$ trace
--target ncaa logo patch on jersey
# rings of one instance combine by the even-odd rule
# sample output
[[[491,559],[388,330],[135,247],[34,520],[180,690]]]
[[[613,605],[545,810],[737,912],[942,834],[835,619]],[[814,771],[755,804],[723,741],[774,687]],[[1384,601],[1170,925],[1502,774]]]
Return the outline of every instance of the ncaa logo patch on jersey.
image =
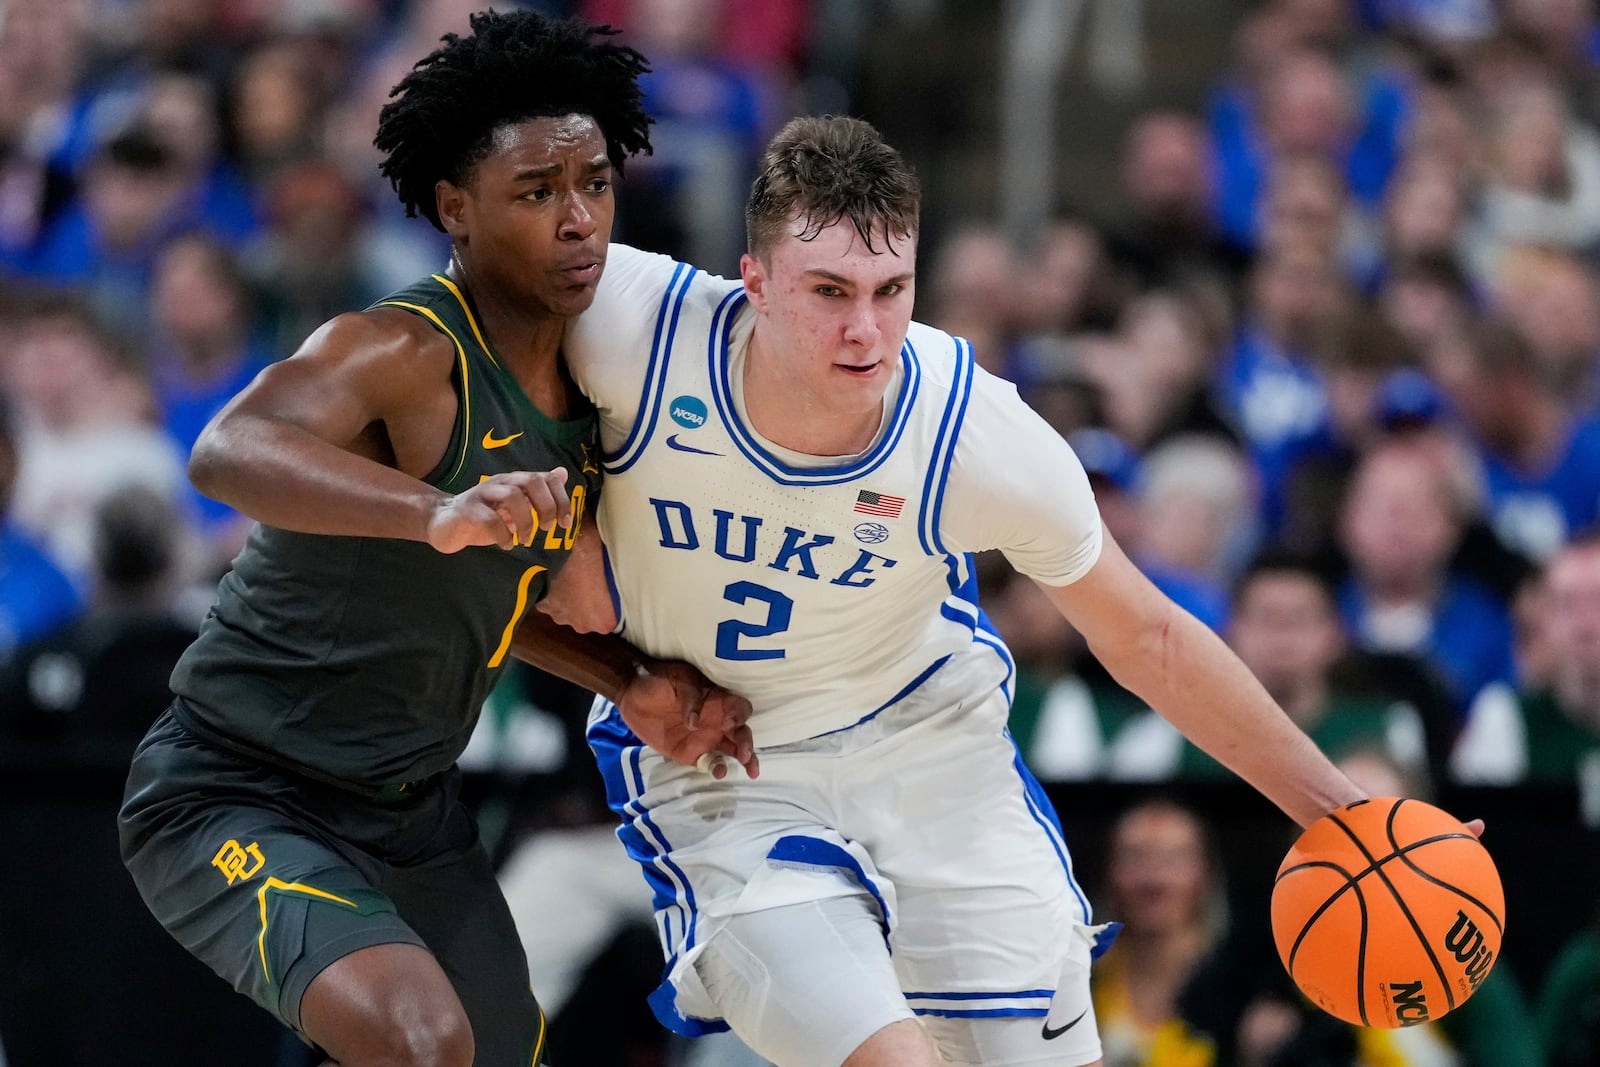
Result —
[[[688,395],[682,395],[671,401],[670,414],[676,424],[688,429],[698,429],[706,424],[708,410],[705,402],[696,397]]]

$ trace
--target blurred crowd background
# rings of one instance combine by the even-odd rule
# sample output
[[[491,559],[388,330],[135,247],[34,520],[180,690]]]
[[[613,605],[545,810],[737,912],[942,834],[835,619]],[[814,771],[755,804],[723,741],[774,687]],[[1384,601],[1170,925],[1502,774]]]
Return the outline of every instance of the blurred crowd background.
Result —
[[[552,0],[524,6],[616,24],[655,66],[645,81],[656,153],[628,165],[615,237],[729,274],[738,269],[745,183],[765,138],[792,114],[845,110],[877,123],[926,182],[917,317],[962,335],[1075,445],[1112,532],[1160,587],[1224,636],[1296,720],[1373,793],[1435,798],[1465,817],[1485,814],[1511,899],[1506,959],[1469,1005],[1440,1023],[1389,1034],[1351,1029],[1307,1009],[1284,980],[1267,938],[1264,903],[1291,828],[1108,676],[1032,585],[984,559],[984,602],[1019,661],[1012,735],[1055,798],[1103,915],[1129,923],[1096,982],[1108,1067],[1600,1065],[1600,145],[1600,15],[1588,0]],[[335,313],[362,307],[445,263],[444,237],[404,214],[378,174],[370,137],[389,88],[482,0],[0,0],[0,847],[0,1067],[99,1063],[304,1065],[304,1049],[154,930],[116,861],[112,819],[130,749],[165,704],[166,673],[196,627],[248,523],[188,487],[185,457],[201,427],[234,392]],[[642,1007],[659,969],[643,882],[614,841],[581,733],[585,694],[519,667],[493,697],[468,757],[472,797],[504,874],[563,1065],[752,1064],[736,1041],[670,1041]]]

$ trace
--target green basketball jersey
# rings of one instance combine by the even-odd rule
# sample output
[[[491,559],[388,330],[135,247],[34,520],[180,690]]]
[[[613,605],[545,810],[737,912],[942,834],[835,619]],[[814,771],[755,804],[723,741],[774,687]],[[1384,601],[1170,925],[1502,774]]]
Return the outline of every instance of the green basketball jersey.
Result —
[[[422,542],[382,538],[309,535],[258,524],[218,590],[217,601],[171,677],[179,719],[205,737],[292,770],[366,790],[389,788],[449,769],[467,743],[483,702],[507,661],[512,632],[567,557],[600,485],[597,421],[592,407],[574,420],[555,421],[539,411],[491,351],[464,296],[450,279],[436,274],[380,302],[421,316],[452,340],[458,357],[452,379],[459,403],[449,446],[426,482],[454,494],[495,473],[566,467],[574,517],[571,527],[536,532],[530,545],[505,550],[489,545],[444,555]]]

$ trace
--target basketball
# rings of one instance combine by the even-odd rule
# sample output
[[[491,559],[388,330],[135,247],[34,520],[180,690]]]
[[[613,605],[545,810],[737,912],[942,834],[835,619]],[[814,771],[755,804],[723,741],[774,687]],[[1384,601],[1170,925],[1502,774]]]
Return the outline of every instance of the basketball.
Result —
[[[1504,927],[1504,896],[1498,871],[1487,851],[1459,820],[1432,805],[1407,798],[1373,798],[1336,809],[1304,830],[1279,868],[1271,900],[1272,930],[1281,960],[1299,989],[1322,1010],[1349,1023],[1381,1028],[1408,1026],[1437,1019],[1464,1003],[1488,975],[1499,953]]]

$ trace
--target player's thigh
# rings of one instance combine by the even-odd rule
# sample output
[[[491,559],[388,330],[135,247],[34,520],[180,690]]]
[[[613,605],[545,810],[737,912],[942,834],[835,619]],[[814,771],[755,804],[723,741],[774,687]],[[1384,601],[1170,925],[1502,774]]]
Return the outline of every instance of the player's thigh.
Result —
[[[1014,1013],[996,1013],[986,1006],[1000,1001],[972,1000],[967,1005],[924,1013],[923,1020],[947,1067],[1085,1067],[1099,1062],[1103,1054],[1090,992],[1091,947],[1094,940],[1092,931],[1080,930],[1066,938],[1060,971],[1049,984],[1050,995],[1043,1008]]]
[[[431,949],[465,1009],[472,1026],[479,1067],[526,1067],[544,1053],[544,1018],[529,984],[529,970],[521,939],[487,854],[469,829],[463,838],[460,822],[444,831],[466,842],[419,866],[390,871],[381,884],[403,917]],[[456,820],[469,819],[464,809],[457,809]]]
[[[864,1042],[890,1024],[912,1018],[889,958],[878,904],[864,893],[780,906],[733,916],[705,945],[693,964],[698,983],[717,1012],[752,1050],[782,1067],[838,1067]]]
[[[1071,875],[1069,854],[1049,801],[1017,761],[1015,749],[997,727],[984,733],[981,720],[961,714],[941,715],[892,740],[854,773],[851,793],[862,813],[845,829],[870,852],[877,870],[894,886],[898,908],[892,937],[895,963],[913,1008],[924,1014],[972,1010],[979,1000],[988,1014],[1036,1015],[1046,1008],[1065,960],[1067,941],[1090,920],[1087,898]]]
[[[365,946],[390,943],[421,944],[421,938],[400,918],[395,907],[358,868],[288,812],[271,804],[270,772],[195,741],[180,730],[158,728],[135,755],[120,821],[124,861],[151,913],[182,945],[230,984],[298,1031],[300,999],[313,978],[334,961]]]

